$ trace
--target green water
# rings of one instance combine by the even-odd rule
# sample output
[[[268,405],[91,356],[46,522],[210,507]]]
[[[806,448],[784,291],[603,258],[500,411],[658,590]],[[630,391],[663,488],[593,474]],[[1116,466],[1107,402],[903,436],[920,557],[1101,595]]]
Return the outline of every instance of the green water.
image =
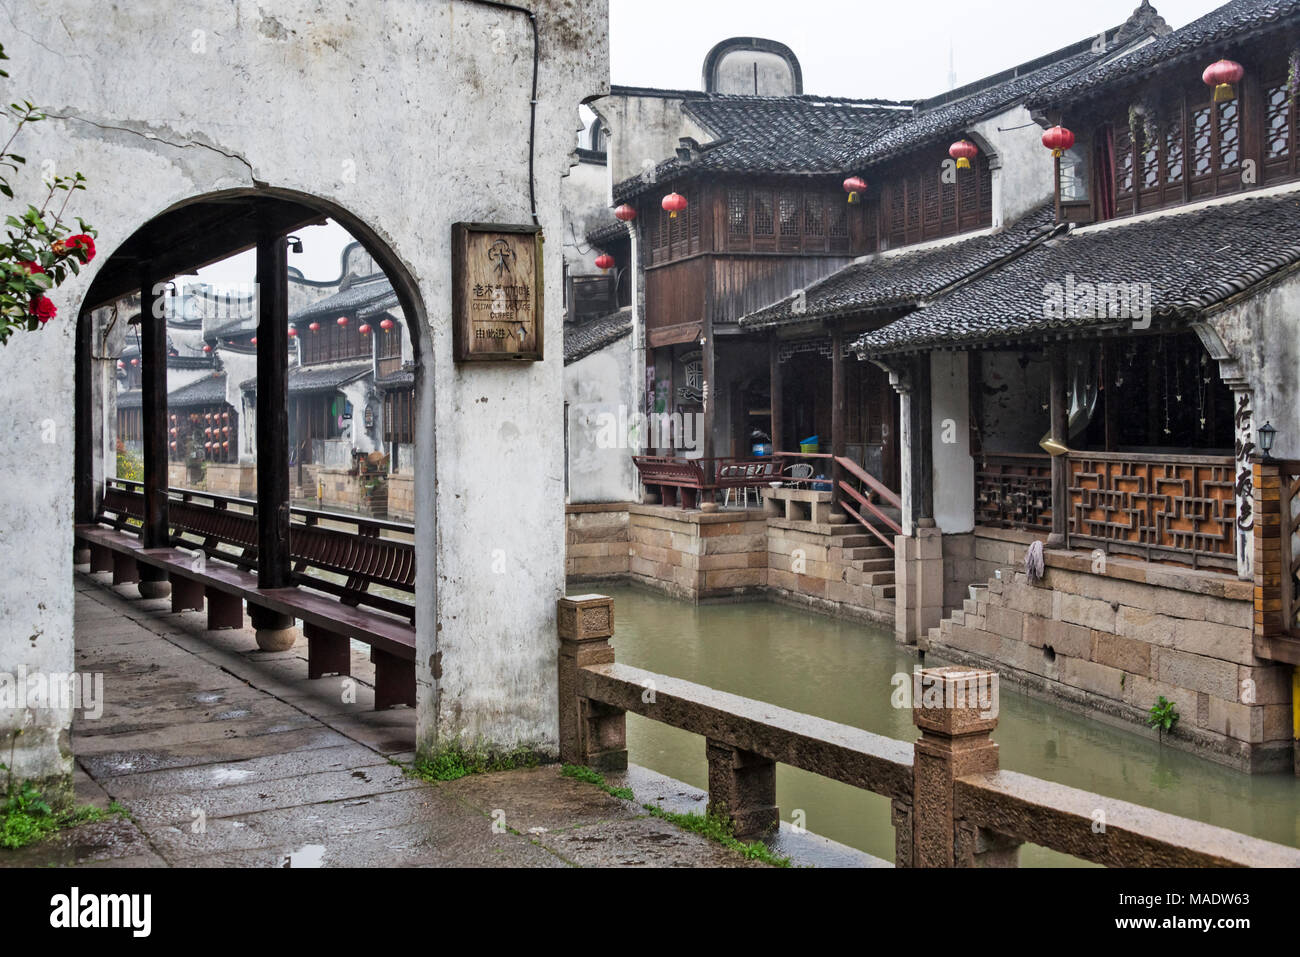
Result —
[[[892,708],[893,675],[911,672],[917,659],[896,647],[892,634],[877,626],[840,621],[769,602],[694,606],[639,589],[624,587],[606,591],[616,600],[616,658],[621,662],[911,742],[917,737],[909,711]],[[1004,685],[995,740],[999,743],[1001,767],[1199,820],[1291,846],[1300,846],[1300,780],[1291,775],[1248,775],[1016,693]],[[890,861],[895,853],[887,799],[805,772],[778,765],[777,794],[783,820],[802,809],[809,830]],[[627,721],[631,761],[701,788],[708,784],[703,739],[632,714]],[[1039,847],[1025,846],[1020,857],[1023,866],[1070,866],[1079,862]]]

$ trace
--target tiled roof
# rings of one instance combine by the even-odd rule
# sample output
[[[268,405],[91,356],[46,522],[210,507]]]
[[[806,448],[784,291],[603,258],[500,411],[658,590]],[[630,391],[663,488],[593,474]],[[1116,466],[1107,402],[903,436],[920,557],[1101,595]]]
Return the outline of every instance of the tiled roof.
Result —
[[[205,377],[169,393],[167,405],[171,408],[181,408],[201,406],[221,405],[226,403],[226,376],[221,374]]]
[[[565,324],[564,351],[566,365],[576,362],[631,334],[631,308],[626,308],[609,315],[580,324]]]
[[[117,396],[117,409],[135,409],[142,408],[142,390],[130,390],[119,392]]]
[[[653,177],[633,177],[615,186],[614,202],[623,202],[687,172],[760,172],[806,174],[839,174],[844,168],[844,157],[866,137],[876,135],[911,116],[910,105],[878,100],[854,100],[806,96],[772,97],[711,94],[686,101],[682,109],[717,138],[711,143],[703,144],[690,160],[675,158],[659,164]]]
[[[615,219],[613,222],[605,224],[589,231],[585,236],[587,244],[603,250],[616,243],[629,241],[627,224]]]
[[[1145,45],[1053,83],[1031,98],[1031,105],[1045,109],[1103,93],[1116,84],[1140,77],[1193,56],[1214,58],[1225,52],[1228,46],[1266,30],[1276,30],[1278,23],[1286,21],[1293,25],[1300,16],[1300,0],[1234,0],[1198,19]]]
[[[931,144],[949,140],[960,131],[989,116],[1002,112],[1031,95],[1045,85],[1094,63],[1101,54],[1082,52],[1017,75],[979,90],[964,98],[930,108],[921,107],[915,115],[879,135],[846,156],[844,164],[845,169],[860,170],[899,154]]]
[[[804,290],[801,302],[797,294],[741,318],[740,325],[747,328],[763,328],[863,312],[910,307],[1022,250],[1053,227],[1053,207],[1048,202],[1008,227],[992,233],[909,252],[879,255],[851,264]]]
[[[288,393],[293,394],[328,392],[335,391],[349,383],[372,373],[373,367],[370,360],[364,360],[344,363],[303,366],[293,366],[288,371]],[[240,388],[247,391],[256,387],[256,377],[242,383]]]
[[[862,337],[854,347],[867,356],[940,347],[1023,340],[1131,323],[1129,319],[1108,318],[1101,309],[1050,310],[1049,284],[1057,284],[1060,292],[1083,283],[1149,284],[1151,318],[1188,318],[1237,294],[1282,269],[1300,262],[1300,238],[1295,229],[1300,220],[1300,191],[1292,190],[1278,195],[1248,198],[1068,234],[1032,247],[995,270],[883,328]]]
[[[357,283],[347,289],[311,304],[291,316],[289,320],[293,322],[308,321],[321,317],[355,313],[384,301],[391,297],[395,304],[396,297],[390,282],[385,277],[375,281]]]

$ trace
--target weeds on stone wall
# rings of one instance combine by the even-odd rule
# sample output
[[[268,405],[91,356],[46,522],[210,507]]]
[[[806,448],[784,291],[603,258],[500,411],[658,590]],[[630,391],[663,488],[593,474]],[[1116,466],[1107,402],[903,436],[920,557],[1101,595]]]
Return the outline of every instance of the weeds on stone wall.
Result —
[[[0,770],[6,774],[5,788],[0,800],[0,848],[15,850],[40,841],[56,831],[109,817],[115,814],[125,814],[126,810],[115,802],[108,810],[90,806],[75,806],[59,809],[51,805],[44,793],[31,781],[15,781],[8,765],[0,761]]]
[[[454,781],[473,774],[492,773],[538,767],[547,762],[545,756],[530,747],[522,747],[507,751],[485,748],[468,748],[458,745],[453,745],[416,760],[406,772],[424,781],[436,782]]]
[[[1164,696],[1160,696],[1156,704],[1148,712],[1148,723],[1150,727],[1158,729],[1162,737],[1176,726],[1180,718],[1176,705]]]

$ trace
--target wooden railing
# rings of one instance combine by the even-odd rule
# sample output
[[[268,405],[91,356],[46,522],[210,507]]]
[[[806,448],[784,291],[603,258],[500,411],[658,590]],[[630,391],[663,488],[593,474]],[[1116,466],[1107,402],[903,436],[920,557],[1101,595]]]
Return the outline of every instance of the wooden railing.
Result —
[[[1051,457],[1045,455],[987,455],[977,460],[975,479],[975,501],[976,523],[982,526],[1050,533],[1052,527],[1051,490]]]
[[[895,536],[902,534],[901,523],[885,509],[892,509],[901,516],[902,501],[898,493],[889,488],[850,458],[825,454],[777,452],[772,457],[779,462],[778,472],[784,473],[792,465],[805,461],[813,465],[814,472],[831,470],[832,478],[786,479],[789,483],[817,487],[824,484],[830,485],[837,505],[867,531],[893,551],[895,547]],[[843,475],[836,479],[834,472],[837,465]]]
[[[413,620],[415,586],[414,525],[304,508],[291,508],[290,551],[295,582],[335,596],[345,605],[370,607]],[[246,569],[256,568],[258,544],[257,501],[179,488],[170,489],[169,514],[173,546],[200,549],[207,557]],[[128,480],[108,479],[102,508],[108,523],[123,531],[138,530],[133,521],[144,517],[143,484]]]
[[[1070,543],[1140,556],[1148,560],[1168,560],[1188,563],[1195,567],[1236,568],[1236,466],[1233,457],[1071,452],[1069,460]]]
[[[561,760],[608,771],[627,768],[626,717],[627,712],[704,736],[709,770],[709,813],[727,818],[739,837],[763,836],[779,826],[774,765],[785,764],[891,798],[896,840],[895,865],[917,867],[1016,865],[1020,843],[1031,843],[1103,865],[1121,867],[1300,867],[1300,850],[1126,802],[999,769],[997,745],[990,738],[997,725],[997,676],[988,671],[954,668],[929,669],[913,680],[925,691],[913,694],[913,717],[922,734],[916,745],[670,677],[617,664],[609,640],[615,632],[613,601],[600,595],[561,600],[558,609]]]

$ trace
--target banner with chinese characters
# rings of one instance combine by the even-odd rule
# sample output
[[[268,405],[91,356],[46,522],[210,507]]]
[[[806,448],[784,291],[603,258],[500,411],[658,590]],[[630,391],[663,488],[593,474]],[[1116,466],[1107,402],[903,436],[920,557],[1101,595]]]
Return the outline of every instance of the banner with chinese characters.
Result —
[[[454,357],[457,362],[486,361],[540,361],[544,359],[542,237],[540,227],[460,223],[453,226],[453,329]]]

